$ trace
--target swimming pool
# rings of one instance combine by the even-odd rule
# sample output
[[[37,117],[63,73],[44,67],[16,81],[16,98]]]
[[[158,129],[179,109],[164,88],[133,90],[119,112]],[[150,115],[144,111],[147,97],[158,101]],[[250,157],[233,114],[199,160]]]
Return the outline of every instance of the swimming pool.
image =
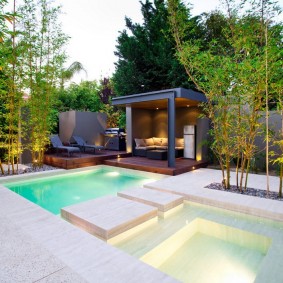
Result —
[[[60,208],[67,206],[92,199],[107,195],[116,195],[118,191],[133,187],[138,187],[142,185],[156,180],[162,178],[162,175],[154,174],[144,174],[138,173],[132,170],[117,168],[109,166],[100,166],[97,168],[89,170],[84,169],[80,170],[70,170],[55,176],[37,177],[31,179],[14,182],[4,183],[3,185],[18,194],[56,215],[60,213]]]
[[[212,207],[191,202],[185,202],[183,209],[177,211],[165,219],[159,218],[157,222],[152,224],[141,232],[128,237],[113,244],[115,246],[156,268],[174,277],[182,282],[209,283],[226,283],[283,282],[283,276],[281,271],[283,256],[283,223],[260,218],[253,216]]]

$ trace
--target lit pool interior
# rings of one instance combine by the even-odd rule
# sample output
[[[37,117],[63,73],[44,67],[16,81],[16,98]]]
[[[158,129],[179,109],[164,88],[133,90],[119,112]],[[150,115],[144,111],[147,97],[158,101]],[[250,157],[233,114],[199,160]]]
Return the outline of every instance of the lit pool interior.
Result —
[[[222,283],[283,282],[282,268],[283,264],[283,223],[260,218],[191,202],[185,202],[184,207],[164,219],[159,217],[158,222],[152,224],[141,232],[137,233],[113,243],[118,248],[138,258],[142,261],[183,282],[200,283]]]
[[[80,172],[66,173],[54,176],[35,178],[23,181],[4,183],[3,185],[18,194],[56,215],[60,214],[60,209],[63,207],[103,196],[108,195],[116,195],[118,191],[133,187],[138,187],[144,184],[155,181],[158,177],[157,174],[146,175],[146,174],[141,175],[133,173],[132,170],[116,170],[112,167],[108,168],[105,165],[103,168],[90,170],[81,170]]]

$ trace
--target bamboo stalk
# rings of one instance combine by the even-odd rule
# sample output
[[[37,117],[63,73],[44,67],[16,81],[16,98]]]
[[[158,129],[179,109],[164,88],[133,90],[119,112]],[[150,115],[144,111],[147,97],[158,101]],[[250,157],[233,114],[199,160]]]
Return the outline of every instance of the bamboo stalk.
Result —
[[[268,49],[267,51],[268,45],[268,32],[267,27],[268,21],[265,26],[265,50],[265,75],[266,73],[265,82],[265,90],[266,98],[265,96],[266,103],[265,108],[266,106],[266,169],[267,185],[266,183],[267,189],[267,195],[269,195],[270,186],[269,181],[269,120],[268,97],[269,96],[268,93]]]
[[[281,162],[280,167],[280,176],[279,191],[279,198],[282,198],[282,185],[283,181],[282,183],[283,175],[283,165]]]
[[[3,166],[1,159],[0,160],[0,169],[3,176],[5,174]]]
[[[245,184],[244,191],[248,190],[247,189],[248,178],[250,167],[250,159],[248,159],[247,164],[246,173],[245,180]]]

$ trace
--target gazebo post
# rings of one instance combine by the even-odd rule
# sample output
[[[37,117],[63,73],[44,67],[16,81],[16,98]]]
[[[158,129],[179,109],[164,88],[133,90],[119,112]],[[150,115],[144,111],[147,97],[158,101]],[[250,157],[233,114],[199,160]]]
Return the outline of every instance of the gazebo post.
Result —
[[[126,130],[127,136],[126,151],[132,153],[133,151],[133,144],[132,127],[133,127],[132,122],[132,107],[127,106],[126,109]]]
[[[168,133],[168,167],[175,167],[175,95],[173,91],[172,93],[170,93],[168,100]]]

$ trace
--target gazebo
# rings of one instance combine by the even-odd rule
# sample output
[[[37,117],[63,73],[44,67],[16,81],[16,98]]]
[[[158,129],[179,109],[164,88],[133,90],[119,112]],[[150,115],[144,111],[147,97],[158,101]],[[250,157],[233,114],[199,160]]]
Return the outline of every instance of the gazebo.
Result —
[[[206,102],[207,100],[204,94],[190,89],[176,88],[145,93],[136,94],[113,98],[112,105],[126,107],[126,120],[127,142],[127,152],[133,152],[133,139],[139,136],[147,137],[152,136],[162,136],[166,135],[168,138],[168,167],[175,167],[175,138],[183,136],[183,129],[185,125],[196,125],[196,160],[200,161],[205,159],[205,155],[207,149],[203,142],[207,137],[209,126],[209,119],[199,117],[203,113],[201,104]]]

